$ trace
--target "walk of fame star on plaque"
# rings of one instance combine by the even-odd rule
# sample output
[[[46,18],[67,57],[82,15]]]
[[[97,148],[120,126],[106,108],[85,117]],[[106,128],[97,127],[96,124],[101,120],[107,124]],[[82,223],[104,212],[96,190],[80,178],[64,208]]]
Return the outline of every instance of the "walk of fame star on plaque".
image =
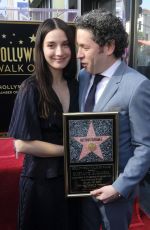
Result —
[[[88,128],[87,136],[81,137],[82,136],[78,137],[72,137],[83,146],[82,149],[81,154],[80,152],[79,160],[83,159],[85,157],[90,153],[91,153],[91,152],[95,154],[100,158],[103,160],[104,159],[102,151],[100,147],[100,145],[104,142],[109,138],[111,137],[106,135],[96,136],[93,125],[92,121],[90,121],[89,130]]]

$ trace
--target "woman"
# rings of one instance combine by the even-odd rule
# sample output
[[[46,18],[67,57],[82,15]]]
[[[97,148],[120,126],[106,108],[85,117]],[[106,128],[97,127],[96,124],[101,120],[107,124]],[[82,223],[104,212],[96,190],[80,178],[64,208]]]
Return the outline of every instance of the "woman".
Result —
[[[68,209],[69,211],[68,202],[65,198],[64,191],[64,166],[63,157],[64,153],[63,142],[62,117],[62,112],[73,112],[78,111],[78,87],[76,79],[76,71],[77,69],[74,37],[70,27],[63,21],[57,18],[46,19],[39,27],[36,35],[35,50],[35,73],[23,82],[16,98],[12,116],[9,129],[9,136],[16,138],[15,144],[16,152],[21,152],[25,153],[25,157],[22,171],[20,179],[20,192],[19,215],[19,230],[69,230],[73,229],[68,223]]]

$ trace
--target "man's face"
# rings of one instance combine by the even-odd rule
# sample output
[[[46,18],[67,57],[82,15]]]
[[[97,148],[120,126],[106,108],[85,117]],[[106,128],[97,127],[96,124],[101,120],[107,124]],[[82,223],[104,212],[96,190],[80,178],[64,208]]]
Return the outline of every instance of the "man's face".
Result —
[[[79,58],[81,62],[81,64],[86,70],[88,72],[92,74],[100,73],[104,71],[105,70],[105,66],[107,55],[105,54],[104,47],[100,47],[97,43],[93,41],[92,36],[92,32],[88,31],[90,30],[82,29],[77,29],[77,43],[78,49],[77,54],[77,58]]]

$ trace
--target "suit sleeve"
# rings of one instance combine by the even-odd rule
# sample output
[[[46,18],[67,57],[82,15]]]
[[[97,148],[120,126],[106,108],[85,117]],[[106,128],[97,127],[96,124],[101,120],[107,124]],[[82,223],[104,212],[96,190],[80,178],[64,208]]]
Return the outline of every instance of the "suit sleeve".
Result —
[[[131,133],[131,143],[134,147],[134,150],[133,155],[128,161],[123,172],[119,176],[113,184],[114,188],[124,196],[127,197],[132,191],[135,187],[143,178],[150,167],[150,82],[147,78],[139,84],[135,90],[130,100],[129,105],[129,121]]]

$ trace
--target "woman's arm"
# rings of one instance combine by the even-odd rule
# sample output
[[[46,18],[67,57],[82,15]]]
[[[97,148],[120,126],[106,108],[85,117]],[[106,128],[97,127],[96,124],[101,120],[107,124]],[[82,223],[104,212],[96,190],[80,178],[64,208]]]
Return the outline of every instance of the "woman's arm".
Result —
[[[62,145],[58,145],[36,140],[34,141],[29,141],[15,140],[14,143],[15,149],[17,154],[18,153],[26,153],[39,157],[52,157],[63,156],[64,154],[64,147]]]

